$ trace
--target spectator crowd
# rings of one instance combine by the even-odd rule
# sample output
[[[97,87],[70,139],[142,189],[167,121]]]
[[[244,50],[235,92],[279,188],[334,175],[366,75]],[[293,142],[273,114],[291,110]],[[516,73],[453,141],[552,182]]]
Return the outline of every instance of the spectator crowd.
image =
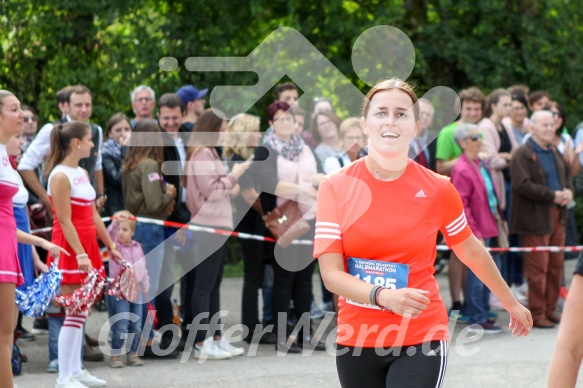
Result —
[[[12,158],[29,193],[29,213],[35,226],[51,226],[55,216],[47,184],[52,131],[78,121],[88,127],[93,145],[89,156],[79,160],[79,166],[86,170],[96,194],[95,204],[100,216],[114,216],[108,234],[127,262],[134,263],[139,283],[139,299],[131,302],[107,298],[108,315],[133,312],[140,320],[120,319],[112,326],[110,367],[143,366],[143,358],[174,358],[188,349],[188,337],[193,339],[192,351],[195,358],[227,359],[245,352],[224,339],[213,317],[220,311],[220,292],[227,252],[227,236],[134,221],[138,217],[273,237],[262,218],[290,200],[297,201],[308,226],[301,240],[313,240],[315,231],[315,205],[321,180],[368,154],[360,117],[338,117],[330,98],[315,98],[311,107],[299,107],[297,87],[291,81],[277,86],[265,119],[244,112],[227,119],[221,111],[206,108],[207,89],[187,85],[157,98],[154,89],[142,84],[130,93],[133,118],[120,112],[112,115],[103,128],[92,122],[92,92],[82,84],[63,88],[55,96],[61,119],[38,128],[38,115],[31,107],[23,106],[24,124],[20,149]],[[426,98],[419,99],[420,124],[409,155],[413,161],[438,174],[447,175],[460,194],[468,225],[484,245],[490,247],[575,246],[578,240],[573,209],[575,193],[582,194],[583,124],[571,131],[566,127],[567,113],[555,96],[520,85],[494,90],[486,96],[475,86],[460,91],[461,111],[458,120],[444,128],[433,127],[434,103]],[[316,265],[310,245],[281,246],[256,239],[239,239],[245,269],[242,296],[242,322],[250,331],[245,341],[271,345],[281,352],[298,353],[305,347],[324,351],[325,347],[308,326],[303,326],[295,342],[288,339],[292,325],[304,316],[320,320],[326,311],[335,311],[336,299],[321,282],[312,285]],[[556,305],[565,288],[564,253],[534,251],[523,253],[492,253],[495,263],[517,299],[531,310],[535,328],[551,329],[561,321]],[[451,252],[448,269],[453,313],[461,320],[492,334],[503,332],[495,322],[502,305],[464,264]],[[34,320],[34,329],[49,331],[49,356],[47,372],[59,372],[59,333],[66,319],[62,308],[52,305],[45,317]],[[176,349],[161,356],[154,349],[155,327],[179,324],[182,336]],[[95,340],[84,336],[83,360],[103,360]],[[15,334],[24,342],[36,336],[23,328],[20,316]],[[170,329],[159,340],[160,349],[173,347]],[[172,299],[174,287],[180,287],[179,320]],[[113,276],[121,271],[118,263],[110,259],[108,275]],[[135,333],[135,340],[123,352],[125,333]],[[144,352],[138,352],[138,337],[148,338]],[[314,300],[313,286],[322,288],[323,300]],[[155,325],[146,325],[151,310],[155,310]],[[40,260],[33,249],[37,269],[42,267]],[[286,337],[276,335],[283,324]],[[278,320],[279,313],[286,313],[287,321]],[[262,132],[262,119],[268,124]]]

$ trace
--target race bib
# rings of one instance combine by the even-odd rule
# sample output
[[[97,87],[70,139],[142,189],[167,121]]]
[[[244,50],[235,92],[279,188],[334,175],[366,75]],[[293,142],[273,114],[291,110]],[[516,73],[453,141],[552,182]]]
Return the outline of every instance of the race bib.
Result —
[[[410,265],[380,261],[349,257],[347,260],[348,273],[367,283],[376,285],[390,289],[397,289],[408,287],[409,269]],[[355,305],[366,308],[380,310],[380,307],[370,304],[364,304],[346,299],[346,302]]]

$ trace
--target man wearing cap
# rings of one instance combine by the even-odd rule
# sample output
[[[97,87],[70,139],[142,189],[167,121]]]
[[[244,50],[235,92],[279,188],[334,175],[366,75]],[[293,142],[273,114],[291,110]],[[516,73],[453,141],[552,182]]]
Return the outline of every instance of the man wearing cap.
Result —
[[[177,93],[182,100],[185,110],[182,120],[182,124],[191,132],[198,119],[204,112],[205,108],[205,102],[204,97],[208,93],[208,89],[199,90],[192,85],[187,85],[180,88]]]

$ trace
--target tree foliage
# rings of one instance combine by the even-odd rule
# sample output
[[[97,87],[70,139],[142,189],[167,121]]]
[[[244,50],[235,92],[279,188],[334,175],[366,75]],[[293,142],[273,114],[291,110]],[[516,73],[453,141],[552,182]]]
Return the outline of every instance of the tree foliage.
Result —
[[[438,85],[448,86],[456,90],[473,85],[489,90],[519,83],[529,85],[532,90],[545,89],[570,112],[569,128],[573,127],[583,116],[583,108],[576,103],[582,86],[583,62],[578,59],[583,49],[582,9],[577,2],[562,0],[373,0],[362,2],[343,0],[320,2],[301,0],[200,1],[178,0],[107,0],[92,2],[77,0],[30,0],[2,2],[0,87],[14,91],[23,102],[37,108],[43,120],[55,119],[54,93],[65,85],[80,83],[87,85],[94,93],[94,122],[104,123],[111,114],[121,110],[131,115],[129,93],[138,83],[150,84],[160,95],[188,83],[211,88],[216,85],[251,84],[256,82],[256,76],[244,73],[190,72],[184,68],[184,61],[191,56],[246,56],[275,29],[281,26],[295,27],[359,88],[366,88],[352,68],[351,52],[355,39],[365,30],[376,25],[387,24],[400,28],[412,39],[416,50],[416,64],[410,79],[423,91]],[[179,68],[171,73],[159,69],[159,59],[167,56],[178,58]],[[266,103],[272,98],[268,94],[261,102]],[[334,85],[330,85],[329,95],[334,95]],[[342,111],[343,101],[334,101]]]

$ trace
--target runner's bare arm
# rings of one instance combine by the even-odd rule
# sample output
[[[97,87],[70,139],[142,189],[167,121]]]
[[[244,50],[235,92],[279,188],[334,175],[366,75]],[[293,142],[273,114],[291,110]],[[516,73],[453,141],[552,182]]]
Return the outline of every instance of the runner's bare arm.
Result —
[[[500,300],[505,308],[511,315],[510,326],[513,335],[527,335],[532,327],[533,323],[531,313],[518,302],[501,276],[492,258],[482,243],[473,235],[473,234],[462,242],[452,246],[453,250],[463,263],[469,267],[476,275]]]

